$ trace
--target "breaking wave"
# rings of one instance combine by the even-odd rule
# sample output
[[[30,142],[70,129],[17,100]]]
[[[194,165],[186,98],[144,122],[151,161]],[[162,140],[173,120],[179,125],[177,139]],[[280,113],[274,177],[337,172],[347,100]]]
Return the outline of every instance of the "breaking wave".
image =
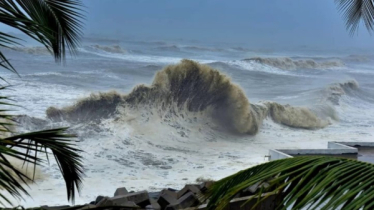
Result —
[[[322,128],[328,125],[330,121],[321,119],[309,109],[301,107],[294,107],[287,105],[283,105],[273,102],[267,102],[259,104],[251,104],[241,88],[232,82],[227,76],[216,70],[208,66],[189,60],[183,60],[178,65],[170,65],[162,70],[157,72],[151,86],[141,85],[137,86],[128,95],[123,95],[116,92],[93,94],[86,98],[80,100],[74,105],[60,109],[53,107],[47,108],[47,116],[53,120],[66,120],[72,122],[77,122],[97,120],[108,118],[121,117],[121,108],[134,110],[138,109],[151,111],[157,109],[156,114],[163,118],[172,116],[187,117],[183,114],[194,113],[199,113],[205,118],[210,120],[216,124],[233,132],[245,134],[256,134],[261,126],[264,119],[268,116],[276,122],[288,126],[307,129],[315,129]]]
[[[352,90],[357,90],[359,87],[359,85],[357,81],[355,80],[349,80],[347,81],[330,85],[327,89],[327,99],[331,102],[336,105],[339,105],[339,101],[342,96],[348,94],[346,93]]]
[[[344,67],[344,63],[340,60],[335,59],[335,60],[320,61],[316,61],[312,59],[293,59],[286,57],[278,57],[270,58],[256,57],[254,58],[244,59],[244,61],[252,61],[263,64],[275,67],[281,69],[286,70],[307,69],[328,69],[340,67]]]

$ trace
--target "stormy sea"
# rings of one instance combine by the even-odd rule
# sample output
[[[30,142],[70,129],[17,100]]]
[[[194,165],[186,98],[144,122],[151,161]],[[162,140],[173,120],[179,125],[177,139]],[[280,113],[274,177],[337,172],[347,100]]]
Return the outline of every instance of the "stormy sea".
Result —
[[[31,45],[3,50],[20,74],[2,72],[1,76],[12,86],[2,92],[22,106],[13,112],[20,125],[17,132],[22,132],[69,126],[69,132],[78,135],[78,147],[83,150],[85,177],[81,194],[76,200],[76,204],[88,203],[98,195],[112,195],[116,188],[125,187],[131,190],[144,190],[155,191],[166,187],[179,188],[198,179],[219,179],[241,170],[267,161],[268,149],[293,148],[326,148],[328,141],[369,141],[373,139],[374,129],[374,53],[352,49],[330,51],[305,48],[285,50],[254,49],[223,44],[208,44],[200,42],[176,41],[122,40],[86,37],[76,55],[68,58],[64,65],[57,65],[47,50],[41,46]],[[67,205],[65,185],[57,164],[52,162],[37,169],[36,184],[29,185],[32,197],[18,203],[27,207],[42,205]]]

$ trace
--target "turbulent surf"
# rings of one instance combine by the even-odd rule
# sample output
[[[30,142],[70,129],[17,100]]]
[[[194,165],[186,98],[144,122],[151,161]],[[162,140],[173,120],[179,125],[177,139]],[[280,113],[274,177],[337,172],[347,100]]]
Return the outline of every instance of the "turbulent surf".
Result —
[[[278,123],[293,127],[311,129],[323,128],[330,123],[326,120],[322,120],[309,109],[301,107],[284,106],[274,102],[268,102],[261,104],[251,104],[245,94],[241,87],[231,81],[229,77],[218,71],[208,66],[189,60],[184,60],[176,65],[170,65],[156,73],[153,82],[151,86],[141,85],[137,86],[128,95],[122,95],[116,92],[93,94],[89,97],[78,101],[75,105],[60,109],[50,107],[47,111],[47,116],[52,119],[57,120],[79,121],[96,120],[112,117],[118,114],[118,107],[123,106],[127,108],[138,109],[156,108],[163,117],[166,113],[177,115],[182,112],[201,112],[205,116],[230,131],[246,134],[256,134],[261,126],[263,120],[268,116]]]

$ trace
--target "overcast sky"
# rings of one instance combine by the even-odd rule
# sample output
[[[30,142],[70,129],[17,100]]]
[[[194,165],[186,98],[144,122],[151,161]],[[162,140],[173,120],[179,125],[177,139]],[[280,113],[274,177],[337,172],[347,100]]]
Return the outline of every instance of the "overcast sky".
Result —
[[[339,47],[343,46],[354,47],[374,47],[374,37],[370,36],[364,27],[360,28],[358,35],[351,37],[345,29],[345,24],[336,8],[333,0],[84,0],[87,12],[87,18],[85,24],[85,34],[100,34],[110,36],[114,38],[119,36],[158,39],[187,39],[191,40],[242,43],[255,46],[314,46]]]

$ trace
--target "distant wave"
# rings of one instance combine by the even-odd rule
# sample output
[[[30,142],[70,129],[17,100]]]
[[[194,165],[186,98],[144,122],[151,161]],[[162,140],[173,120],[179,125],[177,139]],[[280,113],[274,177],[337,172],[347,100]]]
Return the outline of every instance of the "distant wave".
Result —
[[[155,49],[162,50],[177,51],[178,51],[182,50],[177,46],[175,45],[170,45],[166,46],[160,46]]]
[[[12,47],[11,49],[15,51],[21,52],[34,55],[51,55],[51,54],[46,47],[42,46],[34,46],[30,47]]]
[[[124,54],[126,53],[126,50],[122,49],[119,45],[93,45],[90,47],[93,47],[95,49],[104,51],[109,53],[113,53]]]
[[[328,69],[340,67],[344,67],[344,63],[340,60],[338,60],[316,61],[312,59],[292,59],[288,57],[257,57],[253,58],[245,59],[243,60],[249,62],[251,61],[275,67],[281,69],[286,70],[307,69]]]
[[[370,60],[368,56],[364,55],[351,55],[347,56],[344,60],[345,60],[353,62],[366,62]]]
[[[141,85],[137,86],[128,95],[123,95],[116,92],[93,94],[90,97],[80,100],[74,105],[60,109],[53,107],[48,108],[47,115],[51,120],[66,120],[72,122],[82,122],[96,120],[100,120],[104,118],[121,118],[121,107],[126,110],[138,110],[147,111],[153,115],[158,115],[165,120],[170,120],[178,116],[184,119],[188,117],[189,113],[199,113],[205,119],[210,119],[218,125],[233,132],[245,134],[256,134],[259,130],[264,119],[268,116],[276,122],[285,125],[298,128],[311,129],[315,129],[322,128],[329,125],[329,121],[321,119],[308,108],[298,107],[294,107],[287,105],[282,105],[275,102],[267,102],[260,104],[251,104],[240,87],[232,82],[228,77],[220,72],[209,67],[190,60],[184,60],[176,65],[170,65],[156,73],[155,77],[151,86]]]
[[[226,50],[219,48],[218,48],[200,47],[202,46],[186,46],[182,48],[185,48],[183,49],[198,51],[204,51],[217,52],[221,52]]]
[[[164,46],[160,46],[156,47],[156,49],[161,50],[178,51],[186,50],[187,51],[198,51],[215,52],[222,52],[226,50],[218,48],[213,48],[198,46],[184,46],[170,45],[166,45]]]
[[[241,47],[234,47],[230,49],[232,49],[238,51],[245,52],[250,51],[248,49]]]

